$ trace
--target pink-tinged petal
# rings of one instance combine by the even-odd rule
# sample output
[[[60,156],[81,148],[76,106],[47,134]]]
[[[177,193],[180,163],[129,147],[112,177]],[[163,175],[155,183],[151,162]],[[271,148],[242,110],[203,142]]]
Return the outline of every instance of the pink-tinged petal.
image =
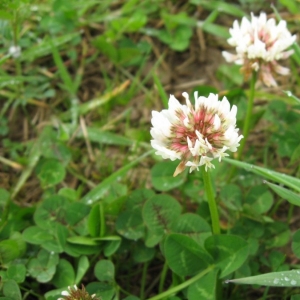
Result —
[[[263,67],[260,74],[261,79],[264,84],[268,87],[272,87],[272,86],[276,87],[277,85],[277,84],[273,76],[270,65],[266,65],[268,66],[263,66]]]
[[[282,52],[282,56],[281,59],[286,59],[287,58],[294,53],[294,50],[290,50]]]
[[[179,174],[183,172],[185,168],[185,163],[183,160],[182,163],[181,161],[175,170],[174,175],[173,173],[173,177],[175,177]]]
[[[273,64],[274,71],[279,74],[283,75],[287,75],[291,72],[290,71],[288,68],[278,65],[280,64],[275,64],[274,66]]]
[[[237,60],[238,58],[238,56],[234,54],[232,54],[226,51],[222,51],[222,54],[226,61],[229,62],[233,62]]]

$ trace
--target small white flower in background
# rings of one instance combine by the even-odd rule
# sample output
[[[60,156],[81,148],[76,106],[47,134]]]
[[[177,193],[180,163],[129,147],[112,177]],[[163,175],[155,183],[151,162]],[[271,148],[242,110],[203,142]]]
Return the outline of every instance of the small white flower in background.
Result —
[[[245,17],[243,17],[240,26],[237,20],[234,20],[233,27],[229,29],[231,36],[228,40],[228,43],[236,49],[236,54],[232,54],[228,52],[224,51],[222,53],[227,62],[234,62],[235,64],[242,65],[242,70],[246,78],[251,74],[253,70],[258,72],[260,80],[267,86],[277,86],[276,82],[273,76],[273,73],[277,73],[283,75],[289,74],[289,69],[281,66],[276,62],[279,60],[288,58],[293,52],[293,50],[286,50],[296,41],[296,35],[293,35],[288,31],[286,21],[282,20],[276,25],[276,22],[274,18],[267,19],[267,14],[263,12],[257,17],[251,14],[251,22]]]
[[[13,58],[17,58],[20,57],[21,53],[21,48],[18,46],[11,46],[9,49],[9,56],[10,54]]]
[[[168,106],[170,107],[159,112],[153,110],[151,122],[153,126],[150,132],[152,136],[151,145],[156,150],[156,154],[161,156],[165,159],[169,159],[173,161],[177,159],[181,160],[175,171],[173,177],[182,172],[186,167],[190,167],[190,172],[205,164],[205,170],[214,167],[212,160],[216,158],[221,161],[222,157],[228,156],[227,151],[236,152],[239,142],[243,136],[238,134],[238,130],[236,127],[236,118],[237,108],[234,104],[230,110],[230,104],[225,96],[222,100],[218,100],[218,95],[210,94],[207,98],[202,96],[198,97],[198,93],[195,91],[195,108],[191,103],[187,93],[182,93],[186,100],[186,105],[182,105],[173,95],[170,96]]]

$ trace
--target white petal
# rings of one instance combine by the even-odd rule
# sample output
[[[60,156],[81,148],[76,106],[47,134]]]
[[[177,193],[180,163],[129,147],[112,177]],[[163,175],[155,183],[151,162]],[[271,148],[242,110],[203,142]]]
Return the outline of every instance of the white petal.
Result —
[[[218,115],[216,113],[215,115],[214,122],[214,126],[215,130],[218,130],[219,129],[221,125],[221,121]]]
[[[206,172],[208,168],[213,168],[211,167],[215,168],[215,167],[211,162],[212,158],[205,156],[201,156],[200,163],[200,165],[205,165],[205,170]]]
[[[190,173],[196,169],[198,170],[196,171],[199,171],[199,167],[201,166],[198,162],[198,164],[194,162],[188,161],[185,165],[185,166],[190,167],[189,173]]]

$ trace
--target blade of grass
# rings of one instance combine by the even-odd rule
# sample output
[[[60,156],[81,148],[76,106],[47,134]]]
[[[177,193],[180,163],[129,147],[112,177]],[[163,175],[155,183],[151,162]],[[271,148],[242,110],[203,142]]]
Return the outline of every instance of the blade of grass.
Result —
[[[229,280],[225,281],[226,283],[247,284],[252,284],[250,285],[256,284],[266,286],[270,286],[291,287],[295,287],[300,286],[299,278],[300,270],[291,270],[289,271],[273,272],[260,275],[253,276],[236,279]]]
[[[198,22],[198,24],[197,22],[198,27],[202,28],[202,30],[208,33],[222,38],[227,39],[231,36],[230,35],[227,27],[223,26],[217,24],[209,23],[202,24]]]
[[[116,117],[112,118],[101,127],[101,131],[102,130],[104,131],[109,130],[114,127],[115,124],[124,119],[128,118],[133,109],[131,106],[123,111],[118,115]]]
[[[71,107],[70,111],[72,123],[73,126],[76,126],[78,123],[78,105],[79,101],[76,95],[77,91],[77,87],[79,86],[71,77],[59,53],[56,46],[54,45],[52,41],[50,41],[52,53],[55,63],[58,69],[59,74],[64,84],[63,87],[66,91],[67,90],[70,95],[71,101]]]
[[[294,95],[291,91],[283,91],[287,96],[295,100],[296,102],[300,103],[300,99]]]
[[[294,49],[294,55],[293,53],[292,57],[296,62],[299,66],[300,64],[300,48],[298,44],[296,43],[295,42],[292,46],[293,51]]]
[[[11,197],[12,199],[16,197],[16,196],[27,180],[32,173],[34,168],[38,162],[40,158],[41,154],[40,145],[39,146],[39,141],[36,141],[32,147],[29,155],[28,164],[24,170],[22,171],[21,175],[18,180],[16,184],[13,188],[12,190]]]
[[[10,60],[11,55],[7,54],[8,55],[4,55],[1,59],[0,57],[0,66],[5,63],[9,58]]]
[[[148,73],[141,82],[141,83],[147,90],[146,85],[147,84],[149,80],[153,78],[153,72],[154,74],[160,64],[162,64],[163,60],[165,56],[166,55],[162,54],[155,63],[154,65]],[[146,94],[149,95],[151,98],[151,93],[149,92]]]
[[[190,3],[197,5],[200,5],[209,10],[215,10],[215,9],[223,13],[224,13],[238,17],[243,17],[245,16],[245,12],[236,5],[228,3],[227,3],[224,1],[220,1],[202,0],[190,0]]]
[[[78,89],[80,86],[82,81],[84,70],[87,52],[87,49],[88,47],[85,41],[84,43],[83,41],[82,46],[82,51],[81,55],[80,64],[77,70],[75,75],[74,84],[76,91],[78,91]]]
[[[285,188],[275,184],[265,181],[264,183],[268,185],[271,189],[281,197],[289,202],[294,205],[299,206],[300,206],[300,195],[293,192]]]
[[[23,168],[23,166],[15,162],[5,158],[5,157],[0,156],[0,162],[13,168],[17,170],[22,170]]]
[[[52,46],[50,43],[50,39],[53,45],[53,46],[58,47],[63,45],[67,43],[79,35],[80,35],[80,32],[76,32],[74,33],[67,34],[56,38],[45,38],[43,41],[36,45],[25,50],[20,57],[21,62],[22,61],[32,61],[37,58],[46,56],[52,53]]]
[[[281,184],[283,184],[296,191],[300,192],[300,179],[295,178],[286,174],[281,173],[264,168],[256,166],[246,163],[232,159],[226,158],[223,160],[237,167],[246,169],[246,170],[254,173],[263,177]]]
[[[153,79],[157,89],[160,97],[165,108],[168,108],[168,98],[162,85],[161,82],[155,72],[153,72]]]
[[[135,75],[133,75],[128,71],[124,68],[121,68],[120,66],[120,71],[128,78],[131,80],[132,84],[128,92],[131,98],[140,90],[148,97],[150,98],[151,96],[151,94],[148,88],[144,85],[145,79],[142,82],[140,78],[140,77],[142,69],[144,62],[141,65],[141,66]]]
[[[31,82],[29,81],[35,82],[39,80],[39,77],[37,76],[10,76],[6,75],[8,76],[1,76],[0,79],[0,86],[1,88],[7,86],[11,85],[15,85],[24,82]]]
[[[76,94],[77,90],[76,86],[67,69],[57,49],[57,48],[52,41],[50,41],[51,49],[54,60],[55,63],[58,69],[59,74],[64,84],[64,88],[69,92],[72,97],[74,97]]]
[[[282,91],[287,95],[277,95],[269,93],[262,91],[256,90],[256,92],[255,93],[257,98],[269,101],[279,100],[291,105],[294,105],[296,99],[291,96],[288,93],[290,92]],[[245,94],[249,97],[250,90],[245,90]]]
[[[125,175],[128,171],[138,163],[154,152],[154,150],[150,150],[139,157],[133,161],[124,166],[102,181],[102,182],[84,196],[82,197],[81,202],[89,204],[92,204],[101,199],[106,191],[112,183],[116,181],[121,177]]]
[[[130,83],[129,79],[114,89],[113,91],[109,92],[108,92],[103,96],[89,101],[78,106],[78,109],[79,115],[83,115],[103,105],[108,102],[114,97],[124,91]],[[71,112],[69,111],[63,112],[65,113],[60,114],[60,119],[65,121],[69,119],[71,116]]]
[[[134,141],[123,136],[106,131],[102,131],[97,128],[91,128],[87,127],[87,132],[90,140],[94,142],[97,142],[101,144],[111,145],[126,146],[130,146],[134,144]],[[79,132],[79,136],[82,136],[82,132]]]
[[[206,21],[198,21],[197,23],[197,27],[199,27],[204,31],[214,35],[217,36],[221,37],[225,39],[229,38],[230,36],[228,29],[226,27],[215,24],[214,23],[219,14],[219,10],[218,9],[214,9],[210,14],[205,20]]]
[[[76,178],[77,178],[83,182],[84,183],[91,188],[92,188],[96,187],[96,183],[95,185],[91,180],[89,180],[82,175],[75,171],[75,169],[71,166],[67,166],[67,171],[71,174]]]
[[[88,137],[91,142],[95,142],[104,145],[126,146],[129,147],[137,144],[142,147],[146,149],[152,148],[151,147],[149,143],[142,142],[119,135],[99,128],[90,127],[86,127]],[[68,135],[72,135],[73,127],[68,124],[64,124],[64,125],[65,130],[70,134]],[[84,137],[83,133],[80,129],[76,134],[76,138],[82,138]]]

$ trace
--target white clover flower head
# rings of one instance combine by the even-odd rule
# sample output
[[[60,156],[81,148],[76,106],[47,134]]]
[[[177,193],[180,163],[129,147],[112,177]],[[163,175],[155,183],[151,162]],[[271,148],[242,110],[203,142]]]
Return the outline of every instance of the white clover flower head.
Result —
[[[18,46],[14,46],[14,45],[10,47],[8,53],[9,51],[9,55],[10,55],[14,58],[16,58],[20,57],[21,53],[21,48]]]
[[[286,21],[282,20],[276,25],[276,22],[274,18],[267,19],[267,14],[262,11],[258,17],[251,14],[251,22],[245,17],[243,17],[240,26],[237,20],[234,21],[233,26],[229,31],[231,35],[227,42],[236,49],[236,54],[232,54],[223,50],[222,54],[227,62],[233,62],[238,65],[243,65],[242,70],[246,78],[254,71],[258,71],[260,80],[267,86],[276,86],[277,84],[273,76],[274,73],[285,75],[289,74],[289,69],[279,65],[277,61],[279,60],[288,58],[293,52],[293,50],[286,50],[296,41],[296,35],[293,35],[288,31]]]
[[[214,168],[212,160],[216,158],[220,161],[224,157],[229,155],[225,151],[235,152],[243,136],[238,134],[238,128],[236,128],[236,118],[237,108],[234,104],[230,110],[230,104],[225,96],[222,100],[218,100],[218,95],[211,94],[207,97],[199,96],[195,91],[195,107],[191,103],[187,93],[182,93],[186,100],[186,105],[182,105],[173,95],[170,95],[168,109],[165,109],[160,112],[152,111],[152,127],[150,132],[152,137],[151,143],[152,147],[156,150],[156,154],[161,156],[165,159],[169,159],[173,161],[177,159],[181,160],[175,171],[173,177],[182,172],[186,167],[190,167],[190,173],[204,164],[206,172],[210,168]]]

